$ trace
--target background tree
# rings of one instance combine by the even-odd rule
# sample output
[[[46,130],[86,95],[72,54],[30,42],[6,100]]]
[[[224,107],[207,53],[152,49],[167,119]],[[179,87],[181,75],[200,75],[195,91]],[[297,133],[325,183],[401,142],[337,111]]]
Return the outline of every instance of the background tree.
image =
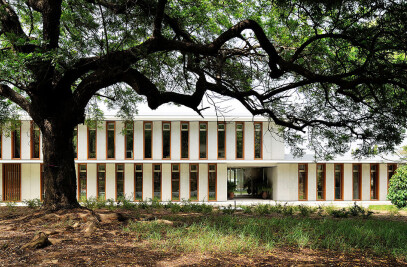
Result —
[[[407,9],[405,1],[360,0],[356,1],[276,1],[254,0],[249,1],[175,0],[171,1],[131,0],[0,0],[0,92],[2,105],[12,112],[10,101],[29,114],[41,130],[43,137],[44,170],[46,197],[43,205],[49,209],[70,208],[77,207],[75,173],[72,144],[73,127],[85,121],[85,111],[98,112],[96,98],[104,99],[120,107],[120,114],[129,117],[135,112],[136,101],[145,100],[152,109],[169,102],[185,105],[200,114],[200,104],[203,97],[209,94],[237,99],[254,115],[266,116],[279,127],[279,131],[293,148],[295,153],[301,153],[303,139],[298,131],[306,132],[311,145],[320,157],[348,151],[351,141],[360,140],[359,155],[371,153],[374,145],[377,152],[390,151],[401,142],[403,130],[406,124],[406,70],[407,32],[406,25]]]
[[[398,167],[396,173],[392,176],[390,180],[388,193],[387,198],[399,209],[403,208],[407,206],[407,165],[403,165]]]

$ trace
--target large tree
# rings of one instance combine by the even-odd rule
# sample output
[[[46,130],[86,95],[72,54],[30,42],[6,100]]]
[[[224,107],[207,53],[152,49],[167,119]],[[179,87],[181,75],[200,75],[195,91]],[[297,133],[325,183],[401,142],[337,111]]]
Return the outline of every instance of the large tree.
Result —
[[[297,132],[305,132],[313,148],[321,155],[346,152],[351,141],[361,140],[358,152],[362,154],[392,150],[401,140],[407,117],[406,71],[407,31],[406,23],[407,5],[404,0],[315,1],[217,0],[158,0],[0,0],[0,86],[2,121],[7,121],[5,113],[13,110],[12,102],[29,114],[41,130],[43,138],[44,170],[46,197],[43,205],[49,209],[73,208],[78,206],[72,140],[74,127],[85,120],[86,110],[94,111],[97,99],[107,99],[121,106],[120,112],[128,117],[135,111],[134,102],[143,99],[153,109],[170,102],[187,106],[200,114],[202,97],[209,94],[237,99],[254,115],[268,116],[277,126],[289,145],[298,145],[305,138]]]

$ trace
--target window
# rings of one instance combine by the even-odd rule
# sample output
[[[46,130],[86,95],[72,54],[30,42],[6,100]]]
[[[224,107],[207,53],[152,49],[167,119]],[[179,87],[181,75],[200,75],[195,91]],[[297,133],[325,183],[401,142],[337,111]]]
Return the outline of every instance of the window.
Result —
[[[78,157],[77,150],[78,152],[78,131],[77,127],[78,129],[77,125],[74,129],[73,136],[73,141],[72,139],[74,154],[74,158],[77,159]]]
[[[207,132],[207,122],[200,122],[199,127],[200,132],[199,135],[199,155],[200,159],[207,159],[207,137],[208,139]]]
[[[78,164],[78,193],[79,201],[85,201],[87,197],[87,165],[85,164]]]
[[[387,164],[388,174],[387,188],[388,187],[389,187],[391,177],[394,175],[397,168],[397,164]]]
[[[125,125],[125,158],[128,159],[132,159],[134,158],[133,154],[134,144],[134,125],[132,121],[130,122],[126,122]]]
[[[216,201],[217,197],[216,192],[217,192],[216,188],[218,187],[216,186],[217,180],[217,168],[216,164],[209,164],[208,167],[209,167],[208,174],[208,200],[211,200]]]
[[[243,159],[244,157],[244,123],[242,122],[238,122],[240,123],[236,123],[236,159]]]
[[[144,122],[144,158],[147,159],[151,159],[152,157],[152,122]]]
[[[298,186],[299,194],[298,196],[299,200],[307,200],[308,183],[308,179],[307,164],[299,164],[298,167],[298,175],[299,179]]]
[[[39,159],[40,157],[40,130],[38,126],[33,122],[31,122],[31,132],[30,136],[31,152],[31,159]]]
[[[138,201],[142,201],[143,199],[143,191],[142,193],[143,185],[143,165],[141,164],[135,164],[135,179],[134,183],[135,187],[135,200]]]
[[[262,159],[262,135],[263,137],[262,130],[262,123],[260,122],[256,123],[254,123],[254,155],[255,159]]]
[[[88,159],[96,159],[96,149],[97,149],[96,145],[97,141],[96,131],[96,123],[91,123],[91,125],[88,125]]]
[[[361,164],[353,164],[352,171],[352,176],[353,182],[352,180],[353,187],[352,185],[353,191],[353,197],[352,195],[353,200],[361,200],[361,190],[362,186],[361,169]]]
[[[172,192],[171,199],[173,201],[179,201],[180,199],[180,165],[178,164],[172,164],[171,167],[172,167],[171,180],[171,188]]]
[[[19,125],[17,126],[15,126],[11,133],[12,151],[12,155],[10,156],[14,159],[18,159],[21,158],[21,153],[20,155],[21,147],[21,126]]]
[[[378,200],[379,198],[379,179],[378,174],[379,168],[378,164],[371,164],[370,167],[370,196],[371,200]]]
[[[41,163],[40,166],[40,191],[41,189],[40,199],[42,202],[45,198],[45,191],[44,174],[44,164]]]
[[[116,201],[125,197],[124,190],[124,164],[116,164]]]
[[[325,171],[325,164],[317,164],[317,200],[325,200],[325,187],[326,183],[325,178],[326,180]]]
[[[161,200],[161,164],[153,164],[153,198],[159,200]]]
[[[162,130],[163,146],[162,150],[163,156],[162,154],[163,159],[170,159],[171,157],[171,123],[169,122],[163,122],[162,126]]]
[[[334,164],[334,196],[335,200],[343,200],[343,164]]]
[[[188,159],[189,157],[189,123],[187,122],[182,122],[181,125],[181,159]]]
[[[218,123],[218,159],[225,159],[226,155],[226,127],[225,123]]]
[[[198,179],[199,175],[198,170],[198,164],[190,164],[190,171],[189,175],[190,185],[190,193],[189,200],[193,201],[197,201],[198,199]]]
[[[106,143],[107,141],[106,150],[106,158],[109,159],[114,159],[115,157],[115,122],[106,122]]]
[[[104,164],[97,164],[97,196],[98,200],[106,200],[106,165]]]
[[[2,130],[0,127],[0,160],[2,157]]]

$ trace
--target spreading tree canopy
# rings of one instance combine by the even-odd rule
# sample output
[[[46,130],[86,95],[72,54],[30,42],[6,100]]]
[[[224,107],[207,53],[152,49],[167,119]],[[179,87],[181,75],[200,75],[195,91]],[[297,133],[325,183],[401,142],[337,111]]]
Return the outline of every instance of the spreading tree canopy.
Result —
[[[136,101],[145,101],[153,109],[170,102],[187,106],[200,114],[202,98],[209,94],[233,98],[243,104],[252,114],[265,116],[280,127],[279,132],[291,146],[301,143],[305,132],[313,148],[322,156],[345,152],[353,141],[360,140],[359,154],[390,151],[401,142],[407,116],[407,64],[406,60],[407,42],[407,4],[404,0],[310,1],[247,0],[172,0],[0,0],[0,97],[1,121],[5,123],[17,107],[28,113],[42,131],[45,178],[45,207],[52,209],[77,207],[75,173],[72,144],[72,133],[75,126],[84,122],[86,111],[96,111],[97,99],[103,99],[118,107],[122,115],[128,118],[136,111]]]

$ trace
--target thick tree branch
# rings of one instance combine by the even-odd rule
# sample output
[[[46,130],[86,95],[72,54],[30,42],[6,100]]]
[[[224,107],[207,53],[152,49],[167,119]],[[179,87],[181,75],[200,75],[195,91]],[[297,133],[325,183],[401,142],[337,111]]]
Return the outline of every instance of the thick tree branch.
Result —
[[[15,103],[28,113],[31,114],[31,105],[29,101],[21,95],[19,94],[8,86],[3,84],[0,84],[0,95],[10,100]]]
[[[156,13],[154,21],[154,25],[153,36],[156,37],[161,36],[162,27],[162,23],[164,15],[165,6],[167,2],[167,0],[159,0],[157,6]]]
[[[44,40],[48,41],[48,48],[53,49],[58,47],[59,38],[60,34],[60,26],[61,10],[62,0],[43,0],[43,6],[41,12],[43,16],[43,34]]]

